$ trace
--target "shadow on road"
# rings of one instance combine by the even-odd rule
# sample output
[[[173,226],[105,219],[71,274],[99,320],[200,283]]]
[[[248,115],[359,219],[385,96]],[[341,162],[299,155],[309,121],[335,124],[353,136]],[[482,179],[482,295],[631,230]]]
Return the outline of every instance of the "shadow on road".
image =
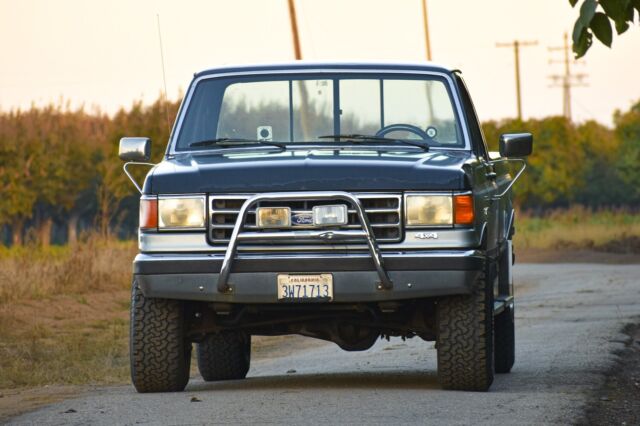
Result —
[[[319,388],[354,389],[400,389],[404,390],[411,389],[440,389],[435,372],[404,371],[380,372],[363,371],[359,372],[315,374],[292,374],[277,376],[269,376],[249,377],[243,380],[210,383],[202,382],[190,383],[185,391],[217,391],[240,390],[285,389],[290,389],[292,393],[301,390]]]

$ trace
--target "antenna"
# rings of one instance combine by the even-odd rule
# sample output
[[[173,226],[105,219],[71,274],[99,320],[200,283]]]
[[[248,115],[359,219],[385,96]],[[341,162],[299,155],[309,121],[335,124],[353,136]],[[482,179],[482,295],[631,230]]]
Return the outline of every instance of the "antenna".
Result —
[[[161,63],[163,80],[164,87],[163,98],[165,113],[167,124],[167,128],[170,133],[171,127],[169,113],[168,109],[166,77],[164,59],[162,38],[161,35],[160,19],[159,14],[156,14],[157,20],[157,24],[159,43]]]

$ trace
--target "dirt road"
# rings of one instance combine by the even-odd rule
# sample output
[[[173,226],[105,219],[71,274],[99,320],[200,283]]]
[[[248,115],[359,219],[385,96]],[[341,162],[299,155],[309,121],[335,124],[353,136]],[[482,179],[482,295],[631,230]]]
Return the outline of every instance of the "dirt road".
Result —
[[[627,337],[619,332],[625,324],[636,321],[640,316],[640,265],[549,264],[545,265],[526,264],[516,267],[517,360],[511,374],[497,376],[489,393],[446,392],[440,389],[436,377],[436,354],[432,344],[417,339],[382,341],[366,352],[346,353],[331,343],[306,345],[303,339],[294,338],[288,341],[289,347],[272,357],[254,358],[247,380],[221,383],[207,383],[193,377],[185,393],[137,395],[131,386],[105,388],[13,419],[12,424],[200,424],[208,423],[255,424],[283,423],[300,424],[550,424],[579,422],[583,415],[587,398],[604,380],[603,374],[616,358],[614,352],[622,348]]]

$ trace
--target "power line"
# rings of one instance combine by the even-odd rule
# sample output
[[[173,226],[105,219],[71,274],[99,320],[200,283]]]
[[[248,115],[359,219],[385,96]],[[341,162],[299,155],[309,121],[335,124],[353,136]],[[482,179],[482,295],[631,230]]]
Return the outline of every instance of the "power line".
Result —
[[[520,66],[520,47],[524,47],[537,45],[538,41],[524,41],[514,40],[513,42],[507,43],[496,43],[496,47],[501,48],[505,47],[514,49],[515,63],[516,94],[517,108],[517,118],[522,121],[521,89]]]
[[[570,65],[570,48],[566,31],[564,34],[564,44],[560,47],[548,47],[549,52],[559,51],[563,51],[563,60],[558,60],[550,59],[549,63],[564,63],[564,74],[553,74],[548,76],[553,80],[554,84],[550,87],[561,87],[563,90],[563,117],[564,115],[570,122],[572,118],[571,103],[571,87],[584,87],[587,85],[582,81],[588,75],[584,73],[572,73]]]

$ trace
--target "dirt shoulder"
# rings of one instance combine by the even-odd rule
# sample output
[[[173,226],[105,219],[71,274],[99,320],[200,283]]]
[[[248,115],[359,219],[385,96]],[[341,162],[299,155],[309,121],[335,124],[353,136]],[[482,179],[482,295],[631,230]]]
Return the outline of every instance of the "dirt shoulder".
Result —
[[[636,425],[640,416],[640,325],[632,325],[625,328],[624,332],[628,337],[623,350],[618,353],[619,359],[608,371],[606,380],[602,387],[594,394],[591,400],[587,405],[585,424],[592,425],[601,425],[605,424],[618,425]]]

